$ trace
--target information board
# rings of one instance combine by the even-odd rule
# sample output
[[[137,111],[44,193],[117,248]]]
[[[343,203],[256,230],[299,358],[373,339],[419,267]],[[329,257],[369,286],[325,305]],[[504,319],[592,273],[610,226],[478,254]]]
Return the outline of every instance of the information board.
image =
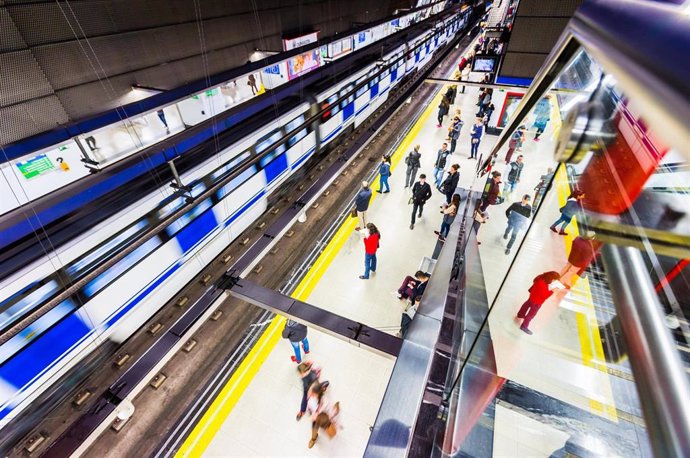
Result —
[[[16,165],[26,180],[40,175],[54,171],[55,167],[47,155],[43,154],[22,162],[17,162]]]

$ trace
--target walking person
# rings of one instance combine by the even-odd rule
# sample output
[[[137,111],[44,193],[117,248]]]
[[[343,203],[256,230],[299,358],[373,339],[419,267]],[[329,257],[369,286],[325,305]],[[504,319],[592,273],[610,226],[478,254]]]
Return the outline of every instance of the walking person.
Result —
[[[510,239],[505,250],[505,254],[508,255],[519,233],[525,229],[531,216],[532,208],[530,205],[530,194],[525,194],[520,202],[513,203],[506,211],[506,216],[508,219],[508,223],[503,236],[503,240],[507,240],[510,234]]]
[[[446,165],[447,159],[451,152],[447,148],[447,143],[443,143],[441,147],[437,153],[437,157],[434,166],[434,174],[435,184],[436,188],[440,191],[441,183],[443,179],[443,173]]]
[[[411,187],[415,183],[416,175],[421,165],[420,161],[421,157],[420,149],[420,145],[416,145],[413,149],[408,155],[405,160],[405,164],[407,165],[406,173],[405,188]]]
[[[450,204],[453,195],[458,185],[459,179],[459,164],[452,164],[449,170],[446,178],[443,182],[441,186],[442,191],[446,197],[446,203]]]
[[[569,290],[572,286],[572,281],[576,276],[581,276],[595,257],[602,243],[594,240],[595,234],[593,231],[587,231],[584,235],[576,237],[572,242],[567,264],[561,270],[559,279]]]
[[[302,345],[305,355],[310,353],[309,342],[307,336],[308,331],[306,326],[293,320],[288,319],[285,324],[284,328],[282,332],[282,337],[289,340],[294,350],[294,356],[291,356],[291,360],[299,364],[302,362],[300,344]]]
[[[521,330],[529,335],[534,333],[529,329],[529,325],[538,312],[545,301],[553,294],[553,289],[561,286],[559,280],[560,274],[554,271],[550,271],[541,274],[534,278],[533,283],[529,290],[529,298],[522,305],[517,314],[517,318],[522,319]]]
[[[414,229],[415,221],[415,214],[418,218],[422,217],[423,208],[425,203],[432,196],[431,187],[426,181],[426,175],[421,173],[420,180],[416,183],[415,183],[412,189],[412,194],[411,201],[413,208],[411,219],[410,230]]]
[[[524,166],[524,162],[523,155],[519,155],[516,159],[516,161],[511,162],[509,165],[509,170],[506,182],[504,188],[504,195],[505,199],[508,199],[510,194],[513,192],[517,184],[520,180],[521,173]]]
[[[569,196],[564,206],[560,208],[561,216],[550,226],[550,230],[559,234],[560,235],[567,235],[566,229],[575,215],[581,211],[582,207],[582,201],[586,194],[580,190],[575,190]],[[557,232],[557,226],[562,223],[562,227]]]
[[[520,151],[525,137],[525,126],[521,124],[515,132],[514,132],[509,141],[509,146],[505,158],[505,163],[508,164],[510,163],[512,156],[515,151]]]
[[[359,276],[360,279],[368,279],[370,275],[370,272],[375,273],[377,266],[377,259],[376,254],[380,244],[381,235],[376,226],[372,223],[368,223],[362,233],[365,250],[365,271],[363,275]]]
[[[452,125],[449,129],[449,136],[451,144],[450,149],[451,155],[455,150],[457,141],[460,135],[462,127],[464,124],[460,119],[460,118],[456,116],[453,121]]]
[[[437,117],[438,123],[437,127],[442,127],[443,118],[447,115],[449,111],[450,103],[448,99],[444,96],[438,107],[438,115]]]
[[[493,171],[491,174],[491,178],[485,186],[485,190],[482,196],[480,207],[482,212],[486,210],[490,205],[496,205],[502,203],[502,198],[500,195],[501,173],[497,171]]]
[[[391,170],[390,158],[383,154],[379,168],[380,178],[378,193],[386,193],[390,192],[388,180],[391,174]],[[385,186],[385,191],[382,190]]]
[[[305,361],[297,365],[297,370],[302,382],[303,392],[299,413],[296,416],[296,420],[299,421],[307,410],[308,391],[313,383],[319,380],[321,369],[317,365],[310,361]]]
[[[484,126],[483,122],[481,118],[476,118],[475,124],[472,127],[470,132],[471,142],[471,150],[470,159],[477,159],[478,155],[478,151],[481,140],[483,134]]]
[[[445,237],[447,237],[450,227],[456,216],[459,207],[460,201],[460,194],[454,194],[450,204],[444,206],[441,211],[443,218],[440,230],[434,232],[438,237],[441,242],[445,241]]]
[[[310,440],[307,446],[311,449],[314,446],[319,434],[319,430],[323,429],[327,431],[328,436],[332,438],[336,435],[337,429],[335,422],[340,410],[339,401],[332,405],[327,395],[328,382],[324,382],[314,381],[311,386],[308,393],[307,409],[311,415],[312,423],[312,431]]]
[[[358,219],[359,224],[354,230],[359,230],[366,226],[366,213],[372,196],[372,192],[367,181],[363,181],[360,190],[357,195],[355,199],[355,207]]]

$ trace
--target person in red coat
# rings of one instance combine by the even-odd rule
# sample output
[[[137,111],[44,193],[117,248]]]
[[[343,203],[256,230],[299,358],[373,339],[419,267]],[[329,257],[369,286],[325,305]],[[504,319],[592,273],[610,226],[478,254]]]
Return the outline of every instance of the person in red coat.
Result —
[[[517,314],[517,318],[523,319],[520,329],[531,336],[533,333],[529,328],[530,322],[536,315],[543,304],[553,293],[553,288],[557,286],[552,284],[560,279],[560,274],[554,271],[550,271],[541,274],[534,278],[533,284],[529,290],[529,298],[521,307]]]
[[[368,279],[371,272],[376,273],[377,262],[376,253],[379,247],[381,235],[376,226],[372,223],[368,223],[365,229],[360,233],[364,237],[365,255],[365,274],[358,277],[361,279]]]
[[[569,289],[572,285],[572,280],[575,275],[581,276],[584,271],[589,265],[597,254],[598,251],[601,246],[601,242],[594,240],[595,232],[589,231],[583,236],[579,236],[574,239],[571,246],[571,250],[568,258],[568,262],[560,272],[560,281]]]

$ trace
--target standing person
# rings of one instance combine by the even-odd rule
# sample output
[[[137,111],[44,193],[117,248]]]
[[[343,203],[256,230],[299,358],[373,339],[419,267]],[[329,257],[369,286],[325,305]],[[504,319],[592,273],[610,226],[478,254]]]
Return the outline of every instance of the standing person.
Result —
[[[516,150],[520,151],[524,140],[525,134],[525,126],[521,124],[515,132],[514,132],[509,141],[509,147],[506,154],[505,159],[505,163],[509,164],[513,154]]]
[[[364,231],[362,232],[365,249],[365,274],[358,277],[361,279],[368,279],[371,272],[376,273],[377,259],[376,254],[380,244],[380,233],[377,228],[373,223],[368,223]]]
[[[602,243],[594,240],[595,233],[591,231],[587,231],[583,236],[579,236],[574,239],[571,246],[571,250],[568,258],[568,262],[560,272],[560,281],[564,284],[566,288],[570,289],[572,285],[572,280],[576,275],[581,276],[584,271],[592,261],[596,255]]]
[[[381,163],[379,167],[380,177],[380,183],[379,188],[377,192],[380,193],[387,193],[391,191],[389,186],[388,179],[391,174],[390,168],[391,166],[390,162],[390,158],[383,154]],[[383,191],[384,185],[385,187],[385,191]]]
[[[540,99],[535,108],[535,121],[533,126],[536,130],[533,140],[538,142],[540,140],[539,136],[543,133],[550,118],[551,107],[548,98],[544,97],[545,98]]]
[[[495,110],[495,107],[493,103],[490,103],[485,112],[484,118],[484,123],[485,127],[488,127],[488,125],[493,114]]]
[[[307,337],[308,328],[304,325],[295,321],[288,319],[285,324],[284,328],[282,332],[282,337],[289,340],[294,350],[294,356],[291,356],[291,361],[298,363],[302,363],[300,347],[301,343],[305,353],[305,355],[310,353],[309,344]]]
[[[255,96],[258,91],[257,85],[256,83],[256,79],[253,74],[248,75],[248,80],[247,85],[249,85],[251,89],[253,96],[254,94]]]
[[[453,164],[450,168],[447,176],[441,186],[442,191],[446,197],[446,203],[450,204],[453,195],[458,185],[459,179],[459,164]]]
[[[449,129],[449,136],[451,143],[450,149],[451,155],[455,150],[457,141],[460,135],[460,133],[464,123],[460,119],[460,118],[456,116],[453,121],[453,123]]]
[[[359,224],[354,230],[359,230],[367,225],[366,215],[372,194],[372,192],[367,181],[363,181],[361,188],[355,199],[355,208],[357,213]]]
[[[454,85],[450,85],[447,89],[445,94],[444,97],[448,100],[449,104],[449,105],[453,105],[455,100],[455,87]]]
[[[305,361],[297,365],[297,370],[302,382],[303,389],[303,393],[299,411],[296,416],[296,420],[299,421],[307,410],[307,402],[309,389],[313,383],[319,380],[321,369],[310,361]]]
[[[166,134],[170,134],[170,130],[167,121],[165,114],[163,109],[161,109],[156,112],[161,122],[164,126],[166,130]]]
[[[415,183],[416,175],[421,165],[420,161],[421,157],[420,149],[420,145],[416,145],[412,151],[408,155],[405,160],[405,164],[407,165],[406,173],[405,188],[411,187]]]
[[[505,251],[506,255],[510,254],[510,251],[516,239],[518,234],[526,228],[528,222],[532,212],[532,208],[530,205],[530,198],[529,194],[525,194],[520,202],[513,203],[506,211],[506,215],[508,222],[506,229],[503,236],[503,240],[506,240],[512,231],[512,234]]]
[[[521,307],[517,314],[517,318],[523,319],[520,329],[529,335],[534,334],[529,328],[530,322],[536,315],[543,304],[553,293],[553,289],[559,286],[559,283],[554,284],[560,277],[559,273],[554,271],[550,271],[541,274],[534,278],[533,283],[529,290],[529,297]]]
[[[478,117],[483,117],[485,111],[491,102],[492,94],[492,89],[487,89],[484,93],[484,94],[481,100],[479,110],[477,114]]]
[[[473,220],[472,229],[474,230],[477,240],[477,244],[480,245],[481,243],[478,238],[478,232],[482,224],[484,224],[488,221],[489,217],[488,212],[480,207],[477,207],[473,215]]]
[[[476,118],[475,124],[472,127],[470,132],[471,142],[471,150],[470,159],[477,159],[479,147],[483,133],[484,126],[483,122],[481,118]]]
[[[515,161],[511,162],[509,166],[509,170],[506,183],[504,189],[505,198],[508,199],[508,197],[514,190],[517,184],[520,180],[521,173],[524,166],[523,155],[519,155]]]
[[[493,171],[491,174],[491,178],[485,187],[485,190],[482,198],[480,207],[482,212],[486,210],[489,205],[496,205],[501,203],[502,201],[500,194],[501,173],[497,171]]]
[[[442,242],[444,241],[447,236],[451,225],[454,220],[458,210],[460,202],[460,194],[454,194],[450,204],[445,206],[441,211],[443,218],[440,230],[434,232]]]
[[[441,147],[437,153],[437,157],[434,166],[434,172],[435,184],[436,188],[440,191],[440,187],[443,177],[443,173],[447,162],[447,158],[450,154],[450,152],[447,148],[447,143],[443,143]]]
[[[418,212],[418,218],[422,217],[423,208],[425,203],[432,195],[430,186],[426,181],[426,175],[421,173],[419,182],[415,183],[412,189],[412,195],[411,200],[413,205],[413,209],[411,219],[410,230],[414,229],[415,220],[415,216]]]
[[[450,105],[449,101],[444,95],[441,102],[438,107],[438,115],[437,117],[438,123],[437,127],[442,127],[443,118],[448,114]]]
[[[567,235],[566,228],[570,223],[574,216],[581,211],[582,207],[581,201],[585,198],[585,193],[580,190],[575,190],[569,196],[564,206],[560,208],[561,216],[550,226],[550,230],[561,235]],[[555,230],[560,223],[564,223],[559,231]]]

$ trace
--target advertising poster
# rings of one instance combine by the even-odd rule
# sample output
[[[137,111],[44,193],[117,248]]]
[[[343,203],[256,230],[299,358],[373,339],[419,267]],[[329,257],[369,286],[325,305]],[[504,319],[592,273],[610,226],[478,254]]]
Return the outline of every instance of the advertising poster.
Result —
[[[502,108],[497,127],[501,128],[505,127],[508,121],[516,109],[522,99],[524,94],[520,93],[508,92],[505,99],[504,104]]]
[[[288,78],[291,80],[300,76],[320,66],[320,56],[318,48],[313,50],[296,56],[287,61],[288,67]]]

